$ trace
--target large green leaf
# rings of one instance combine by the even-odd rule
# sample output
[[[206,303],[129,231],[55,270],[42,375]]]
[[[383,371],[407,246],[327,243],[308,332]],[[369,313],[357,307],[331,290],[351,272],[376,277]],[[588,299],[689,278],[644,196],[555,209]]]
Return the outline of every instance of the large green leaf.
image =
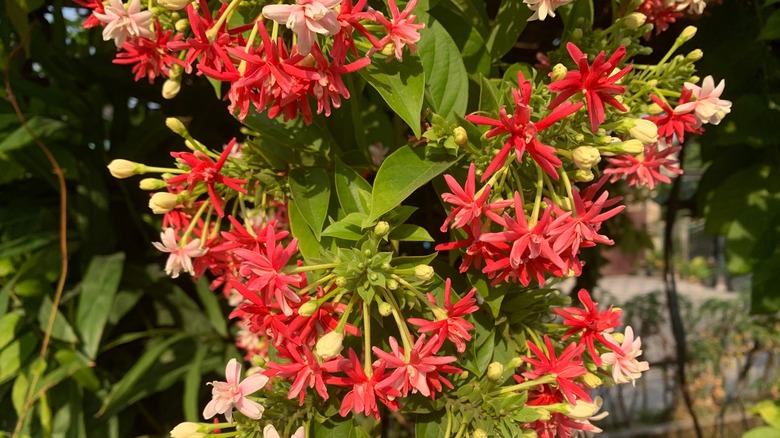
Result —
[[[320,235],[326,219],[327,215],[330,197],[330,180],[326,171],[320,168],[299,168],[291,171],[288,180],[293,199],[304,219],[311,229],[316,239],[320,241]]]
[[[422,64],[419,57],[407,53],[403,62],[398,62],[394,60],[387,62],[380,60],[373,62],[359,71],[361,75],[372,87],[378,91],[388,105],[410,126],[417,138],[421,137],[420,115],[424,98],[425,88],[425,76]]]
[[[338,199],[342,209],[346,214],[355,213],[369,214],[371,207],[371,193],[372,187],[363,177],[350,167],[337,158],[335,172],[335,186]]]
[[[299,250],[305,259],[319,258],[322,247],[321,243],[318,238],[314,235],[311,228],[295,203],[291,202],[288,206],[288,210],[291,232],[298,240],[298,246]]]
[[[489,36],[487,42],[488,49],[494,59],[499,59],[511,49],[514,45],[527,24],[527,20],[533,13],[526,4],[521,1],[515,0],[502,0],[500,7],[494,22]]]
[[[4,383],[12,378],[28,360],[37,345],[37,337],[31,332],[27,332],[12,342],[0,351],[0,384]]]
[[[775,40],[780,39],[780,10],[775,10],[767,19],[763,26],[763,27],[759,36],[759,40]]]
[[[313,422],[311,428],[311,436],[314,438],[356,438],[358,435],[352,421],[343,421],[335,422],[327,420],[323,423]]]
[[[780,264],[780,254],[776,254],[771,257],[760,262],[754,267],[754,271],[752,279],[751,304],[751,313],[756,314],[770,314],[780,311],[780,293],[778,293],[777,286],[780,282],[780,270],[777,269]]]
[[[100,341],[107,321],[112,310],[114,297],[117,291],[122,275],[124,261],[125,257],[124,253],[117,253],[112,255],[95,257],[90,263],[81,285],[81,293],[77,310],[75,323],[83,342],[83,350],[88,357],[92,359],[96,357]]]
[[[437,21],[432,21],[426,28],[421,31],[421,38],[418,52],[425,71],[426,99],[432,110],[451,122],[456,122],[456,116],[465,116],[468,99],[468,93],[464,92],[468,86],[468,78],[461,54],[456,44],[442,25]]]
[[[52,338],[71,343],[77,342],[78,338],[73,328],[62,313],[57,309],[55,316],[51,333]],[[52,308],[52,302],[49,296],[44,295],[38,314],[38,320],[42,331],[46,331]]]
[[[37,137],[42,138],[49,137],[67,125],[60,121],[36,116],[30,119],[27,123],[28,128],[34,132]],[[0,152],[6,152],[21,148],[32,143],[33,139],[28,130],[21,126],[12,133],[0,141]]]
[[[454,161],[433,161],[426,158],[423,148],[413,149],[408,146],[404,146],[392,154],[384,161],[377,174],[372,194],[372,206],[369,221],[374,221],[382,215],[399,206],[401,202],[419,188],[444,171],[454,163]]]
[[[227,323],[225,318],[225,314],[222,310],[220,303],[215,294],[209,287],[209,281],[203,276],[196,284],[196,291],[212,326],[218,334],[226,338],[228,337]]]

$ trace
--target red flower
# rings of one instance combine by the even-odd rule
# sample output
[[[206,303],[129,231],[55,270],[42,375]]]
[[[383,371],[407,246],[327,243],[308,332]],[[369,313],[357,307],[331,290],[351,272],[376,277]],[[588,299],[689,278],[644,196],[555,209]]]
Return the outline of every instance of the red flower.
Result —
[[[635,157],[631,155],[619,155],[612,158],[608,158],[609,166],[604,172],[605,175],[611,175],[611,182],[615,182],[625,176],[628,186],[647,186],[652,190],[658,182],[671,183],[671,179],[660,172],[662,168],[674,174],[682,174],[683,170],[675,166],[678,161],[668,157],[681,150],[681,146],[667,148],[659,152],[657,143],[645,147],[644,153]]]
[[[554,375],[559,388],[563,392],[566,399],[572,405],[576,404],[577,399],[582,399],[588,402],[592,401],[588,393],[572,381],[588,373],[580,357],[584,350],[585,346],[571,342],[557,358],[549,336],[545,335],[544,340],[547,352],[544,351],[529,340],[528,346],[538,359],[527,357],[522,358],[525,362],[533,366],[532,370],[521,374],[528,379],[536,379],[546,375]]]
[[[191,68],[196,59],[200,58],[199,65],[215,70],[220,71],[227,65],[232,65],[232,61],[224,49],[232,44],[230,36],[226,33],[224,23],[214,38],[210,39],[207,34],[207,30],[215,23],[205,1],[200,0],[200,10],[204,16],[199,15],[192,4],[187,5],[186,9],[193,36],[185,41],[173,41],[168,44],[169,49],[176,51],[187,50],[185,58],[185,68],[187,72],[191,72]],[[228,5],[224,4],[220,10],[222,14]]]
[[[570,307],[563,309],[554,309],[555,312],[564,318],[564,325],[572,327],[562,336],[562,341],[575,334],[581,333],[580,343],[587,345],[589,353],[597,366],[601,365],[602,361],[595,348],[594,340],[598,340],[604,345],[614,350],[619,347],[606,340],[603,335],[614,331],[615,327],[622,325],[620,318],[623,311],[610,308],[603,311],[598,310],[597,303],[593,302],[589,294],[584,288],[578,292],[578,297],[585,308]]]
[[[326,401],[329,397],[325,383],[326,373],[335,373],[338,369],[338,363],[343,357],[339,356],[321,364],[315,359],[311,351],[306,347],[290,347],[278,346],[279,355],[292,361],[284,364],[272,362],[267,363],[268,369],[262,373],[267,376],[277,376],[294,380],[288,395],[289,400],[298,396],[300,405],[303,405],[306,393],[305,388],[315,388],[318,394]]]
[[[567,49],[571,57],[580,69],[568,71],[563,79],[552,83],[548,87],[552,92],[560,93],[551,103],[548,108],[552,109],[557,107],[576,93],[581,92],[585,94],[592,129],[595,134],[599,125],[605,121],[604,102],[624,112],[628,110],[611,95],[625,93],[625,87],[614,84],[629,72],[633,66],[628,66],[613,75],[613,71],[625,56],[626,52],[625,47],[620,46],[607,61],[603,50],[596,57],[592,65],[588,66],[587,57],[574,43],[568,42]]]
[[[465,341],[471,340],[471,335],[468,333],[475,327],[469,322],[462,317],[470,314],[479,309],[475,304],[476,300],[474,296],[476,292],[476,288],[472,289],[469,293],[453,305],[451,302],[451,281],[449,278],[445,281],[444,300],[444,310],[437,307],[434,311],[437,320],[433,321],[417,318],[407,318],[409,323],[420,326],[419,332],[424,333],[435,331],[441,341],[445,340],[445,337],[455,344],[458,352],[463,353],[466,348]],[[435,306],[439,306],[433,294],[428,293],[428,298]]]
[[[416,43],[420,40],[419,30],[425,27],[425,23],[414,23],[416,16],[411,14],[417,4],[417,0],[410,0],[406,5],[404,11],[399,11],[397,6],[395,0],[389,0],[388,7],[391,13],[392,22],[379,13],[374,13],[374,19],[384,26],[388,34],[375,45],[375,49],[382,49],[385,45],[392,44],[396,60],[402,61],[403,51],[403,46],[408,46],[411,54],[416,53],[417,49]]]
[[[531,97],[532,87],[530,81],[525,80],[523,74],[519,71],[518,80],[520,89],[512,89],[515,106],[515,113],[511,117],[507,114],[505,106],[500,109],[498,120],[476,115],[469,115],[465,118],[472,123],[493,126],[487,133],[485,137],[490,138],[505,134],[509,134],[504,146],[486,169],[482,179],[483,183],[491,175],[503,166],[513,146],[519,163],[526,149],[532,158],[545,172],[555,179],[559,178],[556,168],[560,167],[562,163],[556,156],[555,148],[541,143],[537,137],[538,133],[548,128],[558,121],[577,111],[582,107],[582,103],[573,104],[569,103],[562,105],[546,117],[536,122],[531,122],[530,117],[532,110],[528,105]]]
[[[605,206],[609,193],[605,191],[596,201],[586,205],[577,190],[573,190],[574,205],[576,216],[570,212],[565,212],[559,207],[553,204],[554,211],[558,217],[550,224],[551,230],[549,234],[554,237],[553,252],[560,253],[564,250],[571,249],[570,256],[576,256],[579,252],[580,247],[591,247],[597,244],[613,245],[614,241],[604,235],[598,234],[602,222],[613,217],[625,209],[625,206],[619,206],[605,212],[601,212]]]
[[[678,11],[676,2],[668,2],[664,0],[644,0],[640,6],[635,11],[646,15],[646,23],[652,23],[657,35],[665,31],[669,28],[669,24],[674,22],[683,15],[682,12]],[[649,39],[650,31],[645,35],[645,39]]]
[[[373,363],[375,367],[382,366],[396,369],[375,387],[382,391],[389,387],[398,390],[405,398],[411,389],[413,394],[418,392],[424,396],[434,398],[437,391],[441,391],[443,383],[453,389],[452,384],[439,373],[461,373],[463,370],[447,365],[458,360],[452,356],[434,356],[441,344],[438,339],[438,335],[435,335],[425,344],[426,335],[421,335],[411,350],[408,363],[405,359],[404,352],[392,336],[389,340],[392,353],[388,353],[377,347],[373,347],[373,352],[379,359]]]
[[[146,38],[140,37],[129,39],[124,43],[113,62],[116,64],[129,65],[133,64],[132,71],[135,75],[134,80],[138,81],[142,78],[146,77],[151,85],[158,76],[168,76],[170,67],[174,64],[178,64],[184,66],[184,62],[180,60],[170,52],[167,46],[172,35],[172,31],[169,30],[163,33],[158,23],[156,27],[156,40],[151,40]],[[180,38],[179,34],[174,38]]]
[[[658,135],[664,138],[667,144],[671,145],[676,134],[679,143],[684,143],[684,132],[688,132],[696,134],[703,132],[703,128],[698,127],[699,124],[693,112],[689,111],[686,113],[678,114],[673,110],[669,104],[652,94],[650,98],[664,110],[664,115],[659,115],[646,117],[646,119],[654,123],[658,128]],[[678,102],[678,106],[688,103],[691,99],[692,94],[692,90],[684,87]]]
[[[302,316],[296,313],[289,323],[289,328],[290,332],[296,334],[303,344],[314,345],[317,339],[326,333],[335,330],[339,321],[337,315],[342,314],[346,311],[346,305],[342,303],[338,303],[330,301],[320,305],[314,313],[308,316]],[[354,325],[347,323],[344,328],[345,332],[354,336],[361,336],[360,332]],[[325,295],[325,291],[318,285],[316,297],[320,298]],[[304,302],[299,303],[303,306]]]
[[[376,387],[386,376],[384,372],[386,366],[383,362],[372,368],[372,372],[370,377],[366,375],[354,350],[349,349],[349,359],[342,359],[339,363],[338,369],[345,373],[348,377],[332,377],[327,379],[327,383],[353,388],[344,396],[339,413],[345,418],[350,411],[357,414],[372,415],[378,420],[380,417],[377,399],[394,412],[398,410],[400,406],[396,398],[402,395],[396,388],[388,387],[380,390]]]
[[[220,173],[236,141],[234,137],[228,144],[220,157],[216,163],[202,152],[188,153],[190,152],[171,153],[171,155],[180,160],[190,167],[190,172],[170,178],[166,181],[169,185],[178,186],[187,183],[192,190],[200,181],[206,184],[209,196],[216,211],[220,217],[224,217],[224,211],[221,204],[223,200],[215,190],[215,183],[221,183],[241,193],[247,194],[247,190],[240,185],[248,183],[247,181],[235,178],[226,177]]]
[[[463,240],[436,245],[435,251],[448,251],[460,248],[466,248],[459,270],[462,274],[472,266],[478,269],[482,269],[482,263],[484,260],[491,261],[503,251],[507,251],[510,247],[502,242],[491,243],[480,240],[482,233],[482,224],[481,220],[477,219],[471,222],[464,230],[467,234],[467,238]]]
[[[479,219],[483,213],[495,216],[492,210],[499,210],[511,205],[511,201],[508,200],[486,205],[485,203],[489,197],[491,188],[489,185],[485,186],[479,196],[475,193],[475,165],[471,163],[469,169],[465,185],[462,189],[458,183],[452,176],[448,174],[444,176],[446,182],[452,192],[442,194],[442,200],[454,206],[441,227],[441,232],[446,232],[447,228],[447,223],[453,221],[451,228],[462,228],[469,223],[476,219]]]

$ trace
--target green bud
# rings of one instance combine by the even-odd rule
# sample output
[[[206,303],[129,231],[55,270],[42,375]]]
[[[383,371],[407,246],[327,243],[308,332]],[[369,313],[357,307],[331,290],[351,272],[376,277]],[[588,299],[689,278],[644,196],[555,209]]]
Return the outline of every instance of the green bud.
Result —
[[[384,221],[380,221],[375,226],[373,231],[376,236],[381,238],[382,237],[386,236],[389,232],[390,230],[390,226],[388,222]]]
[[[307,317],[312,315],[318,310],[320,305],[317,300],[312,300],[303,304],[298,310],[298,314],[301,316]]]
[[[693,62],[700,60],[703,56],[703,51],[699,49],[695,49],[686,55],[686,60]]]
[[[588,182],[592,181],[595,177],[591,169],[581,170],[583,169],[579,169],[575,171],[573,179],[577,182]]]
[[[348,281],[345,277],[341,276],[339,276],[338,278],[337,276],[335,283],[337,286],[342,288],[346,286],[348,282]]]
[[[390,290],[396,290],[399,288],[399,284],[396,280],[392,279],[389,279],[386,284],[387,288]]]
[[[634,30],[640,28],[644,24],[647,18],[644,14],[637,12],[633,12],[624,17],[623,22],[628,30]]]
[[[181,19],[177,21],[176,21],[174,26],[176,31],[180,32],[184,32],[190,29],[189,21],[186,19]]]
[[[691,83],[695,84],[699,82],[700,80],[701,79],[697,76],[692,76],[689,81]]]
[[[581,39],[583,35],[583,30],[580,28],[576,28],[572,31],[571,36],[571,37],[573,41],[577,41]]]
[[[392,307],[389,303],[383,302],[379,304],[379,314],[385,317],[389,316],[392,312]]]
[[[182,137],[188,137],[189,134],[186,128],[180,119],[174,117],[170,117],[166,119],[166,126],[173,132]]]
[[[493,381],[498,381],[502,379],[504,371],[504,365],[499,362],[493,362],[489,364],[487,371],[487,378]]]
[[[460,146],[465,146],[468,142],[468,136],[466,131],[463,127],[459,126],[453,130],[453,135],[455,143]]]
[[[415,277],[421,281],[426,282],[432,279],[434,274],[434,270],[431,266],[427,265],[421,265],[423,264],[415,266]]]
[[[603,384],[601,377],[600,379],[596,374],[591,373],[587,373],[583,378],[583,383],[584,381],[585,385],[591,388],[596,388]],[[578,403],[579,405],[579,400]]]
[[[472,434],[472,438],[487,438],[488,436],[486,432],[482,429],[480,428],[478,428],[474,430]]]
[[[149,191],[162,189],[166,187],[166,184],[164,180],[153,178],[145,178],[140,181],[139,185],[141,190],[145,190]]]
[[[554,81],[559,81],[563,79],[566,75],[568,71],[566,67],[562,64],[558,63],[553,67],[552,71],[551,80]]]
[[[698,29],[694,26],[687,26],[681,33],[679,37],[678,38],[679,41],[684,43],[688,41],[694,37]]]

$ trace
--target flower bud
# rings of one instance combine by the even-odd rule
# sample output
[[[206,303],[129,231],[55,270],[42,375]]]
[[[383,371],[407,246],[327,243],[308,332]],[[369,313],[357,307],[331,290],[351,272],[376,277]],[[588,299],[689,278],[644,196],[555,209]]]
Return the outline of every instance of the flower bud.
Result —
[[[174,26],[176,31],[179,32],[184,32],[188,30],[189,30],[190,26],[189,21],[186,19],[181,19],[177,21],[176,21]]]
[[[655,115],[659,114],[664,111],[658,104],[654,103],[648,105],[646,109],[647,113],[651,115]]]
[[[466,145],[468,141],[468,136],[466,131],[463,127],[459,126],[453,130],[453,134],[454,140],[457,145],[462,146]]]
[[[703,56],[703,54],[702,50],[698,49],[694,49],[694,50],[688,53],[685,58],[687,60],[693,62],[700,60]]]
[[[389,316],[392,312],[392,307],[389,303],[383,302],[379,304],[379,313],[384,317],[385,317]]]
[[[345,277],[341,276],[339,276],[338,278],[337,276],[335,283],[337,287],[344,287],[347,285],[348,281]]]
[[[507,368],[514,369],[524,362],[522,357],[517,356],[511,359],[505,366]]]
[[[572,31],[571,35],[571,39],[574,41],[577,41],[581,39],[583,35],[583,30],[580,28],[576,28]]]
[[[562,197],[559,201],[558,207],[559,206],[562,210],[569,212],[567,211],[572,211],[572,205],[571,200],[567,197]]]
[[[119,179],[123,179],[138,174],[144,173],[144,165],[126,160],[122,159],[116,159],[111,161],[107,167],[112,176]]]
[[[611,335],[614,340],[619,343],[622,344],[624,340],[624,334],[622,333],[612,333]]]
[[[679,37],[678,38],[679,41],[683,42],[683,43],[688,41],[694,37],[698,29],[694,26],[687,26],[681,33]]]
[[[388,43],[382,48],[381,53],[386,56],[392,56],[395,52],[395,45],[392,41]]]
[[[590,146],[580,146],[573,151],[572,155],[572,159],[577,167],[582,170],[591,169],[601,161],[601,156],[599,151],[597,148]]]
[[[647,16],[644,14],[637,12],[633,12],[624,17],[624,23],[627,29],[632,30],[638,29],[640,27],[646,22]]]
[[[577,400],[576,405],[567,405],[567,413],[569,417],[579,420],[586,420],[595,415],[600,408],[596,403],[590,403],[583,400]]]
[[[415,266],[415,275],[417,279],[421,281],[426,282],[432,279],[434,274],[434,270],[431,266],[427,265],[421,265],[423,264]]]
[[[154,214],[164,214],[169,212],[174,209],[177,204],[179,203],[178,196],[174,194],[166,192],[157,192],[150,198],[149,205]]]
[[[701,79],[697,76],[691,76],[690,80],[689,81],[690,83],[695,84],[699,82],[700,80]]]
[[[139,186],[141,190],[145,190],[149,191],[162,189],[166,187],[165,181],[155,178],[145,178],[140,181]]]
[[[480,428],[478,428],[474,430],[472,434],[472,438],[487,438],[488,436],[486,432],[482,429]]]
[[[173,99],[179,92],[181,88],[181,84],[180,81],[172,79],[167,79],[164,83],[162,89],[162,97],[168,100]]]
[[[157,4],[163,8],[170,11],[175,11],[183,9],[193,1],[191,0],[157,0]]]
[[[498,362],[493,362],[489,364],[487,371],[487,378],[493,381],[498,381],[502,379],[504,371],[504,365]]]
[[[583,169],[579,169],[575,171],[573,179],[577,182],[589,182],[593,180],[595,176],[594,176],[593,172],[589,169],[581,170]]]
[[[321,337],[317,342],[315,348],[315,353],[321,358],[327,360],[335,357],[342,351],[343,345],[343,333],[339,333],[338,331],[334,330]]]
[[[318,310],[320,305],[317,300],[312,300],[307,302],[300,306],[297,313],[301,316],[307,317],[312,315]]]
[[[182,137],[188,137],[189,134],[186,128],[180,119],[174,117],[170,117],[166,119],[166,126],[173,132]]]
[[[630,121],[633,126],[628,129],[629,133],[633,138],[638,140],[645,144],[651,144],[657,142],[658,138],[658,129],[656,125],[649,120],[641,119],[634,119]]]
[[[583,383],[584,381],[585,385],[591,388],[595,388],[600,386],[603,382],[601,378],[600,378],[595,374],[588,372],[583,378]],[[579,400],[578,403],[579,405]]]
[[[386,236],[389,232],[390,230],[390,226],[388,222],[384,221],[381,221],[376,224],[373,231],[374,233],[377,237],[382,237]]]
[[[262,368],[266,365],[266,360],[261,356],[256,354],[252,357],[251,361],[253,365],[253,367]]]
[[[205,433],[200,432],[201,424],[192,422],[185,422],[178,424],[170,433],[171,438],[199,438],[205,436]]]
[[[399,288],[399,284],[396,280],[392,279],[388,279],[386,285],[388,290],[396,290]]]
[[[624,153],[634,155],[638,154],[644,151],[644,146],[642,142],[636,139],[632,139],[622,143],[618,148],[618,151]]]
[[[553,82],[563,80],[567,73],[567,68],[562,64],[559,63],[554,66],[550,75],[551,79]]]

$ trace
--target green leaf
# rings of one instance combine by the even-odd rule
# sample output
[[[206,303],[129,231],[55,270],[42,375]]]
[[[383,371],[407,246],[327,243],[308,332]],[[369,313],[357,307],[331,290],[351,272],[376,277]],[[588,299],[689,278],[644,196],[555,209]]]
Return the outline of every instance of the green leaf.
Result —
[[[81,336],[83,343],[83,350],[90,359],[94,359],[97,354],[100,341],[107,321],[112,309],[114,297],[118,289],[122,274],[125,255],[121,252],[106,256],[97,256],[92,259],[82,281],[81,292],[77,309],[75,325]]]
[[[425,72],[426,98],[434,113],[438,114],[451,122],[456,121],[456,117],[465,115],[468,99],[468,93],[463,91],[468,89],[468,78],[461,54],[453,40],[441,24],[437,21],[433,21],[420,32],[421,36],[418,52]]]
[[[770,314],[780,311],[780,295],[777,291],[777,285],[780,284],[780,272],[777,268],[780,264],[780,254],[776,254],[771,257],[760,262],[755,267],[752,279],[751,302],[751,314]]]
[[[11,398],[14,409],[17,413],[17,415],[20,415],[26,398],[27,393],[29,389],[29,381],[25,372],[18,374],[15,380],[12,387]]]
[[[770,426],[776,429],[780,430],[780,400],[763,400],[752,407],[751,412],[756,413]]]
[[[293,199],[304,219],[311,229],[316,239],[319,241],[322,229],[327,215],[330,196],[330,180],[326,171],[320,168],[299,168],[291,171],[288,180],[292,194]]]
[[[425,158],[423,148],[413,149],[408,146],[404,146],[389,156],[383,163],[379,170],[375,179],[372,195],[372,207],[369,221],[374,221],[384,214],[399,206],[404,200],[416,190],[444,171],[454,163],[454,161],[433,161]]]
[[[227,323],[219,301],[214,292],[210,289],[208,280],[203,276],[196,284],[196,291],[212,326],[218,334],[226,338],[228,337]]]
[[[780,39],[780,10],[775,10],[767,19],[764,24],[758,39],[766,41],[771,40],[775,40]]]
[[[487,46],[489,51],[494,59],[499,59],[509,51],[514,45],[527,24],[527,19],[533,14],[528,6],[521,1],[513,0],[502,0],[494,23],[487,41]]]
[[[353,169],[342,162],[340,159],[336,158],[335,175],[335,186],[338,199],[343,211],[348,214],[353,213],[360,213],[369,214],[371,207],[371,195],[372,187],[366,180]]]
[[[18,312],[12,312],[0,319],[0,351],[12,341],[20,330],[19,323],[22,318],[22,313],[17,311]]]
[[[592,28],[594,20],[594,9],[593,0],[578,0],[559,9],[564,22],[564,32],[562,38],[564,42],[571,40],[571,33],[576,27],[584,31],[588,31]]]
[[[30,119],[27,124],[30,129],[40,138],[44,138],[49,137],[66,126],[66,124],[60,121],[37,116]],[[21,126],[12,133],[4,138],[0,143],[0,153],[11,151],[21,148],[33,143],[33,139],[28,131],[25,127]]]
[[[394,228],[389,234],[389,238],[392,240],[407,241],[422,241],[433,242],[434,240],[430,235],[425,228],[416,225],[408,224],[404,224]]]
[[[290,202],[288,205],[288,210],[291,232],[298,240],[298,246],[299,250],[306,260],[319,257],[322,246],[319,240],[313,233],[311,228],[305,220],[296,203]]]
[[[430,414],[417,415],[415,423],[415,438],[438,438],[447,436],[446,432],[448,415],[444,412],[438,412]]]
[[[0,384],[4,383],[14,377],[23,365],[27,362],[37,345],[37,338],[33,333],[27,332],[8,345],[0,351]]]
[[[71,343],[77,342],[78,338],[73,328],[61,312],[57,310],[52,327],[51,334],[52,338]],[[52,302],[48,295],[45,295],[38,310],[38,320],[42,331],[46,331],[52,308]]]
[[[322,235],[325,236],[338,238],[351,241],[357,241],[363,238],[365,235],[360,225],[367,215],[360,213],[351,213],[345,218],[330,225],[323,231]],[[355,224],[355,219],[362,221]]]
[[[184,383],[184,391],[182,395],[183,407],[184,414],[186,421],[196,422],[200,419],[199,402],[199,394],[202,382],[201,380],[203,372],[202,368],[204,359],[208,351],[207,345],[202,343],[197,343],[197,348],[192,365],[187,372]]]
[[[742,438],[780,438],[780,429],[776,429],[771,427],[762,426],[750,430],[742,435]]]
[[[323,423],[313,422],[311,426],[311,436],[314,438],[357,438],[357,434],[355,428],[351,420],[335,422],[328,420]]]
[[[394,60],[387,62],[380,60],[373,62],[358,72],[379,93],[392,110],[402,118],[412,129],[416,137],[421,137],[420,115],[425,91],[425,76],[422,64],[419,57],[408,54],[402,63]]]
[[[22,254],[31,253],[38,249],[42,248],[54,242],[58,239],[58,235],[55,233],[36,233],[36,235],[29,235],[6,241],[0,244],[0,258],[4,258]]]

